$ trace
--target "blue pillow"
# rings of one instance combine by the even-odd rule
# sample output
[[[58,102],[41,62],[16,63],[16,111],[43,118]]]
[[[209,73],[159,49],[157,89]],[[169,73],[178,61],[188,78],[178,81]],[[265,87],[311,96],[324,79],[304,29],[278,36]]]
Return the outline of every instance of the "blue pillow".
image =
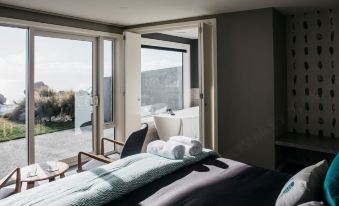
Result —
[[[337,154],[330,167],[327,173],[324,183],[324,188],[325,198],[329,206],[339,206],[339,154]]]

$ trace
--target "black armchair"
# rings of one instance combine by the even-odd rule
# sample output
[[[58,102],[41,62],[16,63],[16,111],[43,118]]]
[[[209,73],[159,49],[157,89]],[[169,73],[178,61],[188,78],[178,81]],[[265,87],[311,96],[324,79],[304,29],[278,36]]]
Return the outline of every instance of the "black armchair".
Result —
[[[101,141],[101,148],[100,155],[84,152],[79,152],[78,157],[78,170],[76,171],[80,172],[84,171],[82,166],[84,166],[89,169],[99,166],[103,164],[108,164],[114,161],[116,159],[112,159],[104,155],[104,143],[107,142],[122,146],[123,146],[121,153],[119,158],[124,158],[128,156],[140,153],[142,151],[142,147],[144,143],[148,129],[148,126],[145,122],[140,129],[132,133],[127,139],[125,143],[115,140],[107,138],[102,138]],[[88,162],[84,164],[83,164],[82,160],[82,156],[86,156],[92,159],[94,159]],[[95,163],[94,164],[94,160],[101,163],[102,164]]]

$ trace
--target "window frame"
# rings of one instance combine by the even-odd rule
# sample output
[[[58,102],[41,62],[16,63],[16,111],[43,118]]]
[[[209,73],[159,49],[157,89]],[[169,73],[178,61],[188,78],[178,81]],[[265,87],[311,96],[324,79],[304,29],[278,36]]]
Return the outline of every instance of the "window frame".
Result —
[[[124,56],[123,53],[123,35],[121,34],[97,31],[93,30],[70,27],[24,20],[10,18],[0,17],[0,26],[24,29],[27,29],[27,53],[26,60],[27,58],[26,75],[26,88],[28,93],[26,96],[26,108],[28,103],[32,107],[33,102],[31,101],[33,98],[28,96],[35,90],[32,86],[32,81],[34,78],[34,71],[31,70],[34,68],[34,37],[37,33],[42,34],[52,34],[58,36],[57,38],[68,37],[64,39],[71,39],[75,36],[75,40],[83,39],[85,40],[94,39],[95,45],[93,48],[93,53],[96,52],[95,63],[95,68],[93,72],[93,78],[96,78],[96,83],[93,82],[93,87],[99,87],[97,90],[98,93],[93,95],[101,97],[102,91],[103,90],[100,84],[101,74],[103,78],[102,68],[102,57],[103,53],[101,53],[104,38],[106,39],[114,41],[112,61],[113,59],[113,70],[112,75],[114,75],[113,80],[112,94],[113,102],[112,100],[113,108],[113,122],[109,124],[109,128],[114,128],[114,139],[116,134],[124,136],[124,123],[121,116],[115,116],[115,111],[117,111],[117,106],[122,107],[120,98],[115,98],[115,95],[122,95],[114,90],[119,87],[115,87],[116,81],[116,70],[118,70],[120,76],[124,66],[123,61]],[[26,113],[28,116],[26,126],[26,138],[28,150],[27,151],[27,164],[31,164],[35,163],[35,153],[34,130],[32,126],[32,118],[34,115],[34,109],[26,109]],[[106,127],[104,123],[100,121],[102,117],[101,113],[103,109],[98,107],[97,112],[98,123],[101,124],[95,128],[93,132],[95,136],[94,141],[94,153],[98,153],[100,149],[99,143]],[[119,128],[116,127],[116,122],[119,121]],[[116,86],[121,86],[121,81],[120,84]],[[73,166],[73,161],[71,163]]]
[[[98,40],[94,37],[59,32],[40,30],[32,29],[29,33],[30,44],[29,61],[30,66],[28,67],[29,71],[29,76],[27,80],[28,84],[28,97],[27,101],[26,108],[34,108],[34,91],[34,86],[36,69],[35,60],[36,55],[35,50],[36,42],[35,44],[36,37],[45,37],[55,39],[73,40],[87,42],[91,42],[92,46],[92,97],[100,95],[100,89],[98,82],[101,80],[97,77],[100,75],[98,67],[98,54],[97,50],[98,46]],[[34,117],[35,113],[30,110],[27,114],[28,125],[28,130],[32,130],[28,132],[30,156],[29,160],[33,163],[36,163],[36,153],[37,155],[36,145],[37,145],[35,140],[36,136],[33,130],[35,123]],[[93,116],[92,125],[92,151],[89,152],[96,152],[99,142],[98,137],[98,133],[99,127],[95,126],[99,121],[98,116],[99,112],[99,108],[96,106],[91,106],[93,110],[92,112]],[[76,156],[71,157],[67,157],[66,159],[59,160],[64,161],[73,166],[76,162]]]
[[[112,45],[112,63],[111,61],[112,69],[112,80],[111,84],[112,92],[111,106],[112,112],[112,117],[111,115],[112,120],[109,122],[105,122],[104,117],[105,108],[103,103],[101,108],[99,112],[101,115],[102,125],[101,123],[102,127],[100,130],[102,132],[99,136],[100,142],[102,138],[112,138],[110,137],[105,136],[105,130],[111,129],[115,130],[113,132],[113,139],[116,139],[116,117],[115,113],[116,109],[116,102],[115,94],[116,94],[115,90],[116,78],[117,56],[116,57],[117,51],[117,44],[116,39],[107,37],[102,37],[104,38],[99,38],[99,44],[101,48],[100,50],[102,54],[100,58],[99,56],[101,64],[99,73],[101,73],[99,77],[101,81],[100,85],[101,89],[103,95],[100,95],[100,101],[104,101],[104,74],[105,70],[104,66],[105,48],[104,50],[105,44],[104,46],[105,41],[111,41]],[[113,151],[105,151],[105,155],[110,155],[114,153],[116,149],[115,144],[111,145],[113,149]],[[101,147],[103,145],[100,145],[100,149]]]

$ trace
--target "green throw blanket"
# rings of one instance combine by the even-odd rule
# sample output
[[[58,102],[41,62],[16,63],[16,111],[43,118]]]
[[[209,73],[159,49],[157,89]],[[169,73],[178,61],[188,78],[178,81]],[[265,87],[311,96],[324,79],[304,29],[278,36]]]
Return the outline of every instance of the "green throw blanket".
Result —
[[[218,156],[214,151],[204,149],[202,153],[197,156],[187,156],[182,160],[172,160],[146,153],[130,156],[110,164],[99,167],[95,169],[61,179],[51,183],[45,184],[12,196],[0,201],[0,206],[44,205],[42,206],[51,205],[78,205],[87,206],[102,205],[110,202],[138,188],[164,176],[186,166],[193,164],[202,160],[209,156]]]

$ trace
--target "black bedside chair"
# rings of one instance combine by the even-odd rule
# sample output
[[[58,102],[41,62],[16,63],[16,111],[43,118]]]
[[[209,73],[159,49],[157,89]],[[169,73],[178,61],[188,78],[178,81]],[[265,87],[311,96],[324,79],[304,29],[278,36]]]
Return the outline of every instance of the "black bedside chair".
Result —
[[[136,154],[141,153],[148,129],[148,124],[144,123],[140,129],[132,133],[127,139],[125,143],[115,140],[107,138],[102,138],[101,141],[101,150],[100,155],[97,155],[85,152],[79,152],[78,155],[78,168],[77,172],[80,172],[92,169],[102,165],[111,163],[116,160],[127,157],[128,156]],[[116,152],[113,154],[113,158],[104,155],[104,143],[105,141],[118,145],[123,146],[122,150],[120,154]],[[82,162],[82,156],[86,156],[92,159],[84,164]]]

